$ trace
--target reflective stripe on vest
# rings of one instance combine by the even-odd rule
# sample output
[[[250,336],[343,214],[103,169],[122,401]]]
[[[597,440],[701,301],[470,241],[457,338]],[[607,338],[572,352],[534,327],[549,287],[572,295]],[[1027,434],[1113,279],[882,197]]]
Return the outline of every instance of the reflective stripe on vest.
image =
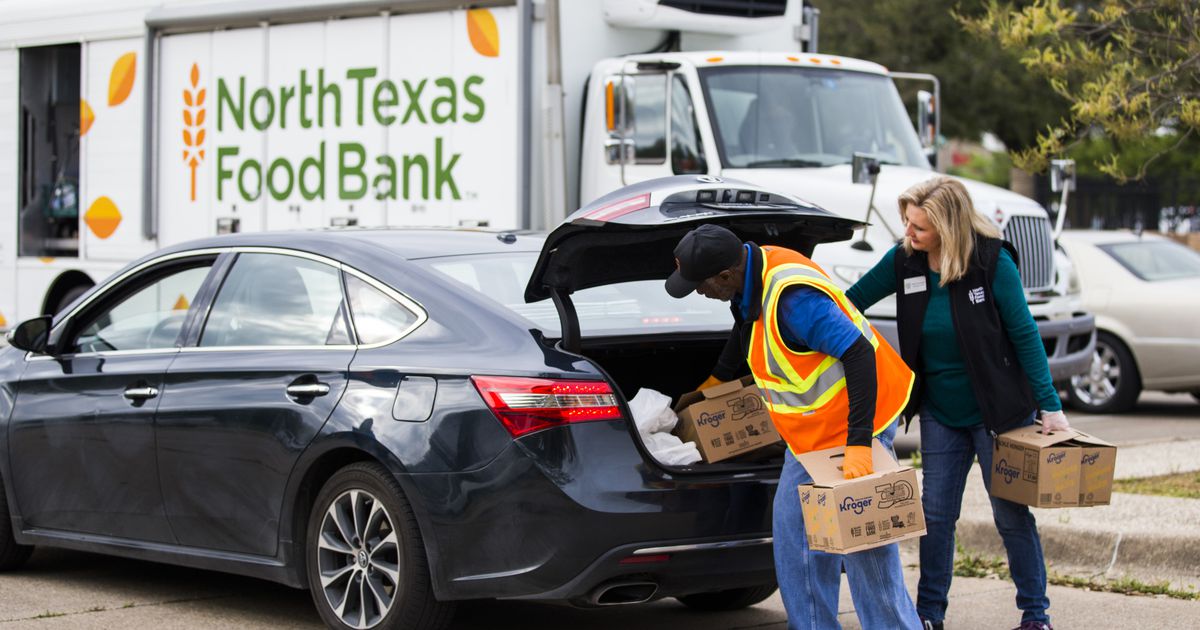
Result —
[[[838,359],[815,350],[797,350],[789,347],[783,338],[777,318],[780,299],[785,290],[794,286],[809,286],[827,295],[873,346],[877,386],[872,432],[877,435],[892,423],[907,403],[914,376],[899,356],[824,272],[809,259],[794,251],[762,246],[762,309],[758,320],[754,322],[747,358],[772,420],[794,453],[801,453],[845,444],[849,409],[844,366]]]
[[[798,285],[814,286],[831,297],[874,348],[878,348],[878,340],[869,323],[831,280],[817,269],[798,263],[782,264],[770,269],[764,250],[763,257],[764,273],[762,314],[768,328],[763,337],[765,359],[769,373],[781,382],[774,383],[767,382],[764,391],[769,407],[788,413],[804,413],[822,405],[845,386],[845,374],[843,365],[837,358],[826,355],[811,373],[802,376],[787,357],[791,355],[819,354],[815,351],[798,351],[785,348],[776,318],[779,298],[787,287]]]

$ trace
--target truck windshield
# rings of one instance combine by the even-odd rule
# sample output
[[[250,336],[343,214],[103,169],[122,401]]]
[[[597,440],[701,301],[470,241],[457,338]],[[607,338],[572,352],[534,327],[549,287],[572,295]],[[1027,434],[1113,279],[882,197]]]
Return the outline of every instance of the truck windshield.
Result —
[[[723,165],[727,168],[756,168],[819,167],[850,163],[855,152],[872,154],[883,163],[929,168],[918,139],[894,85],[888,77],[858,72],[804,68],[756,66],[702,69],[700,75],[715,126]]]

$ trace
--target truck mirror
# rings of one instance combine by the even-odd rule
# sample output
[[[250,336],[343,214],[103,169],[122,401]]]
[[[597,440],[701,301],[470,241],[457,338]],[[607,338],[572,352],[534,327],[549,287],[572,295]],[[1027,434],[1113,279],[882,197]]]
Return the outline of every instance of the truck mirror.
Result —
[[[1055,223],[1054,238],[1056,242],[1065,227],[1065,218],[1067,214],[1067,201],[1070,193],[1076,189],[1076,181],[1075,162],[1070,159],[1056,159],[1051,161],[1050,172],[1050,187],[1052,192],[1059,192],[1060,196]]]
[[[852,177],[852,182],[857,184],[861,183],[874,184],[880,170],[879,159],[869,153],[853,153],[851,173]]]
[[[1064,190],[1071,192],[1075,191],[1076,183],[1075,162],[1070,159],[1056,159],[1051,161],[1050,172],[1050,187],[1052,192],[1060,192]]]
[[[937,141],[937,128],[938,104],[932,93],[921,89],[917,94],[918,111],[917,116],[917,130],[922,146],[926,148],[935,148]]]
[[[23,322],[10,332],[7,338],[10,345],[19,349],[39,354],[45,353],[48,345],[49,332],[52,320],[51,316],[45,315]]]

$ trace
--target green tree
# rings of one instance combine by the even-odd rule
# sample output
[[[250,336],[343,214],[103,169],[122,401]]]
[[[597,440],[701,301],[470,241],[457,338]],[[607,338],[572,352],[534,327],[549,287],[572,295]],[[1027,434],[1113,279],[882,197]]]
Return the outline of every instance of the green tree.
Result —
[[[1019,56],[1020,62],[1029,72],[1048,81],[1053,90],[1069,103],[1069,114],[1049,123],[1038,135],[1035,144],[1012,153],[1017,166],[1032,171],[1044,170],[1050,158],[1060,156],[1085,141],[1098,170],[1121,182],[1147,175],[1150,165],[1165,155],[1196,152],[1195,134],[1200,127],[1200,4],[1194,0],[1097,0],[1064,5],[1057,0],[1038,0],[1024,6],[990,0],[985,12],[977,16],[959,12],[956,17],[968,31]],[[1107,142],[1095,143],[1099,131]],[[1096,155],[1096,146],[1109,148]]]
[[[955,16],[983,17],[989,7],[981,3],[956,0],[895,0],[884,3],[871,0],[819,0],[812,3],[821,10],[820,51],[874,61],[892,70],[930,73],[940,77],[942,88],[942,133],[950,137],[978,139],[984,131],[992,132],[1011,149],[1024,149],[1037,144],[1037,130],[1067,114],[1067,102],[1053,91],[1046,80],[1025,70],[1016,53],[1003,49],[995,40],[977,39],[964,29]],[[906,94],[910,87],[901,82],[900,87]]]

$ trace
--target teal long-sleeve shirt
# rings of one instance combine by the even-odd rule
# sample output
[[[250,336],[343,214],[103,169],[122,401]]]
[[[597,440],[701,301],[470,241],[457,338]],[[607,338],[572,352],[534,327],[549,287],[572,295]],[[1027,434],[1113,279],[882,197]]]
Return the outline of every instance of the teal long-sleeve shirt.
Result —
[[[940,286],[940,273],[930,271],[928,281],[930,293],[922,328],[920,345],[921,365],[912,367],[920,370],[923,385],[922,394],[924,403],[932,408],[933,414],[944,424],[959,427],[971,426],[982,421],[981,413],[971,387],[964,359],[955,333],[947,287]],[[1017,267],[1009,252],[1001,250],[992,288],[1002,323],[1014,347],[1040,409],[1047,411],[1061,410],[1062,406],[1052,382],[1043,344],[1025,298]],[[871,270],[845,293],[861,312],[883,298],[896,292],[895,258],[897,248],[892,248]]]

